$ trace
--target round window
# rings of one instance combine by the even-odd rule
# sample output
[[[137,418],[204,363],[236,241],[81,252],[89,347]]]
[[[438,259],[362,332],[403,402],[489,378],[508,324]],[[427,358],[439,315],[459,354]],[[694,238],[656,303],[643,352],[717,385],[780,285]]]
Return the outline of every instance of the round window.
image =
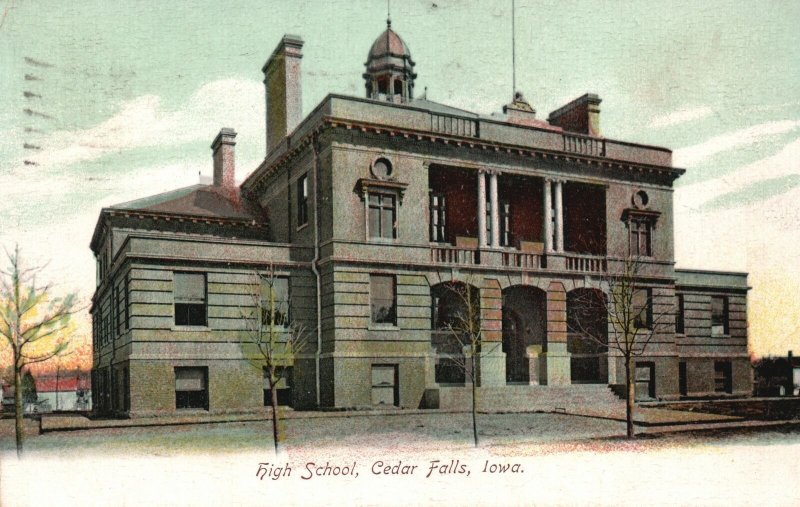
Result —
[[[373,176],[379,179],[385,179],[390,177],[392,173],[392,168],[391,164],[387,159],[383,158],[378,158],[372,165],[372,172]]]
[[[648,194],[644,191],[640,190],[633,195],[633,203],[635,207],[640,208],[644,208],[648,205],[649,199]]]

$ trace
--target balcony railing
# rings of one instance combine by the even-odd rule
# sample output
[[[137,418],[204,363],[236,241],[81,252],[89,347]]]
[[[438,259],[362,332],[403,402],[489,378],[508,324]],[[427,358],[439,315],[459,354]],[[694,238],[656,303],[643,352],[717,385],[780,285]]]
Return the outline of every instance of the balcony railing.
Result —
[[[605,257],[590,255],[569,254],[565,255],[566,269],[570,271],[575,271],[585,273],[601,273],[607,271],[607,261]]]
[[[503,266],[527,269],[541,269],[542,265],[542,256],[538,254],[510,251],[505,251],[502,256]]]
[[[450,246],[431,246],[431,261],[438,263],[453,264],[472,265],[476,265],[480,263],[480,258],[478,251],[474,249],[467,249]]]
[[[431,114],[431,130],[436,132],[467,137],[478,137],[477,125],[477,121],[446,115]]]
[[[564,151],[566,151],[585,155],[602,157],[605,156],[605,140],[591,137],[567,134],[563,134],[564,146]]]

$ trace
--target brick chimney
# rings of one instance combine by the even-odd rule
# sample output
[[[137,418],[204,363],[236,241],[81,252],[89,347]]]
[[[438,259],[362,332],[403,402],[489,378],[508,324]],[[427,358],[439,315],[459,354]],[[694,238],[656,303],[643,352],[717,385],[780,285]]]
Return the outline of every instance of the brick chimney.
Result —
[[[286,136],[292,132],[302,119],[301,64],[303,40],[299,36],[291,35],[284,36],[263,67],[266,102],[266,152],[267,156],[282,140]]]
[[[235,139],[237,134],[232,128],[222,128],[212,143],[211,147],[213,155],[213,164],[214,168],[213,185],[225,188],[235,188]]]
[[[591,94],[587,93],[556,110],[550,113],[548,121],[551,125],[558,126],[567,131],[600,137],[600,110],[599,106],[601,99],[595,94]]]

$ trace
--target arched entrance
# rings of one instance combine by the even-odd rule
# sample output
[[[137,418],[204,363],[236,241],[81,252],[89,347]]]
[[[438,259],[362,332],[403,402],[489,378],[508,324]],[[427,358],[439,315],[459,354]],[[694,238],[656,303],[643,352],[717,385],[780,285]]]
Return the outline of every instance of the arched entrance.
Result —
[[[503,290],[502,295],[503,302],[502,311],[502,341],[503,351],[506,355],[506,383],[541,383],[540,374],[543,370],[538,363],[546,349],[546,293],[540,289],[529,286],[513,286]]]
[[[436,352],[435,381],[440,384],[464,384],[467,379],[467,371],[470,366],[464,354],[464,350],[478,334],[480,329],[480,297],[478,288],[459,281],[439,283],[431,287],[432,307],[432,330],[431,335],[432,345]]]
[[[570,354],[571,380],[573,384],[599,383],[603,384],[608,382],[608,326],[606,302],[606,295],[599,289],[581,288],[567,292],[567,323],[568,333],[567,350]]]

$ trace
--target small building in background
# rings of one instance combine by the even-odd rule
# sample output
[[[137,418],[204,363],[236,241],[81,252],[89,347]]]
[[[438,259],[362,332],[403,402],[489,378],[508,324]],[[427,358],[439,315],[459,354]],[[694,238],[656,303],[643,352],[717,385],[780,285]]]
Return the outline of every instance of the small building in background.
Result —
[[[800,357],[794,357],[792,350],[784,357],[765,357],[754,362],[753,366],[755,371],[754,392],[755,396],[800,396]]]

